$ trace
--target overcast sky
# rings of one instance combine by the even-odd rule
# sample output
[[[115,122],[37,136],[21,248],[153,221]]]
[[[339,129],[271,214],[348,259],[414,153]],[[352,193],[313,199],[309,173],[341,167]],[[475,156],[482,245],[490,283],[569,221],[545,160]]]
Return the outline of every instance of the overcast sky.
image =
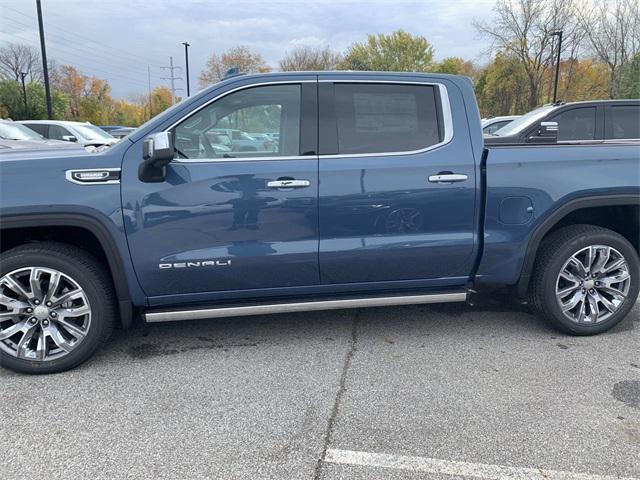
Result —
[[[337,51],[342,51],[355,41],[363,41],[369,33],[388,33],[401,28],[413,34],[425,36],[435,48],[436,59],[451,56],[480,61],[487,45],[479,39],[472,25],[472,20],[489,18],[495,0],[386,0],[289,1],[281,0],[260,1],[130,0],[42,0],[48,56],[60,64],[72,64],[84,73],[109,80],[115,97],[124,97],[147,92],[147,65],[151,65],[151,86],[168,85],[167,81],[160,79],[169,73],[159,67],[168,64],[170,54],[175,64],[184,67],[183,41],[190,42],[190,72],[192,93],[198,89],[197,77],[212,52],[220,52],[237,45],[245,45],[258,52],[274,68],[287,51],[298,45],[328,46]],[[0,0],[0,46],[9,42],[25,43],[39,48],[35,0]],[[184,88],[183,79],[175,84]],[[184,77],[184,70],[175,74]]]

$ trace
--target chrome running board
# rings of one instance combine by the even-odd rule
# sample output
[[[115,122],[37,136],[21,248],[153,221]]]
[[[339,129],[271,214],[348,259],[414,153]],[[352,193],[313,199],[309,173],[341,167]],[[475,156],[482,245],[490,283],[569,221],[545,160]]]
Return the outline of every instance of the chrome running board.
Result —
[[[467,298],[467,292],[420,294],[402,296],[370,297],[309,301],[271,304],[259,304],[239,306],[202,307],[180,310],[153,310],[143,313],[144,320],[149,323],[229,317],[299,312],[317,311],[338,309],[361,308],[404,305],[457,302],[464,302]]]

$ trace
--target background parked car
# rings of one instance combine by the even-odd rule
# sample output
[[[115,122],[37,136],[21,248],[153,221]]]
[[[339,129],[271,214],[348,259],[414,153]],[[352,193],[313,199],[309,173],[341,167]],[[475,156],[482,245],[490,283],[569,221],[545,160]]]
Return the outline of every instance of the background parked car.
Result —
[[[499,116],[482,119],[482,123],[483,135],[492,134],[499,129],[507,125],[520,116],[518,115],[513,115],[509,116]]]
[[[249,133],[249,136],[257,140],[263,141],[266,150],[273,151],[277,151],[277,140],[273,138],[267,133]]]
[[[21,124],[10,120],[0,120],[0,139],[5,140],[7,145],[12,148],[19,148],[18,144],[22,142],[24,147],[24,142],[32,144],[38,144],[44,147],[55,147],[68,145],[67,142],[46,139],[41,135]]]
[[[92,146],[96,147],[105,145],[109,146],[118,142],[118,140],[100,128],[88,122],[57,121],[55,120],[29,120],[18,122],[33,130],[46,138],[71,142],[76,142],[83,146]]]
[[[66,150],[70,149],[75,150],[85,150],[81,145],[65,142],[60,142],[56,145],[52,145],[46,141],[20,140],[11,140],[0,138],[0,153],[13,152],[16,150],[24,151],[37,150],[57,150],[62,149]]]
[[[556,122],[558,126],[558,142],[566,142],[640,140],[640,100],[604,100],[551,104],[543,106],[524,115],[498,130],[489,136],[485,136],[485,143],[489,144],[524,143],[539,142],[541,137],[541,122]]]
[[[120,127],[122,128],[110,129],[109,134],[115,138],[120,139],[124,138],[125,137],[135,130],[135,128],[129,127]]]
[[[100,128],[104,131],[111,134],[112,131],[114,130],[118,130],[122,128],[128,128],[120,125],[104,125],[106,126],[100,125],[99,128]]]
[[[223,129],[215,128],[209,131],[212,132],[223,133],[231,139],[231,147],[234,152],[240,152],[275,151],[273,140],[266,140],[256,139],[246,132],[236,129]]]

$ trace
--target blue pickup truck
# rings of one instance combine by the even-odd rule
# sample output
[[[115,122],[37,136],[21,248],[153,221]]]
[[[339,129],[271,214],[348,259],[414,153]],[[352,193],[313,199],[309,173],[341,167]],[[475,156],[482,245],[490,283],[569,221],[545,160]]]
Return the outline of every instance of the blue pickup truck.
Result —
[[[473,87],[468,79],[451,75],[336,72],[242,75],[229,78],[177,104],[102,153],[90,153],[65,150],[0,154],[1,193],[0,358],[2,366],[25,373],[61,372],[85,361],[106,341],[114,327],[128,327],[138,315],[147,323],[285,312],[466,301],[469,296],[501,289],[527,300],[542,317],[567,334],[588,335],[603,332],[623,320],[633,306],[639,293],[640,144],[629,141],[557,145],[557,125],[547,121],[533,144],[485,146]],[[208,132],[221,129],[278,132],[277,151],[236,152],[213,149]]]

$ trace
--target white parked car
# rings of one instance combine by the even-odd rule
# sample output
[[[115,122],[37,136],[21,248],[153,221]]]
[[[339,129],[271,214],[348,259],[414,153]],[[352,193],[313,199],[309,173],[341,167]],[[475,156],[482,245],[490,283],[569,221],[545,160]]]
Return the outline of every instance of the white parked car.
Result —
[[[47,139],[34,131],[19,123],[9,120],[0,120],[0,140],[3,140],[5,145],[15,148],[29,144],[39,144],[44,147],[49,147],[68,146],[68,143],[61,141]]]
[[[482,129],[484,135],[490,135],[494,133],[494,132],[510,123],[515,119],[520,117],[520,115],[514,115],[510,116],[499,116],[482,119]]]
[[[25,120],[18,122],[33,130],[46,138],[56,140],[61,140],[71,142],[76,142],[84,147],[91,146],[96,147],[113,145],[120,140],[110,135],[100,128],[88,122],[59,121],[55,120]]]

